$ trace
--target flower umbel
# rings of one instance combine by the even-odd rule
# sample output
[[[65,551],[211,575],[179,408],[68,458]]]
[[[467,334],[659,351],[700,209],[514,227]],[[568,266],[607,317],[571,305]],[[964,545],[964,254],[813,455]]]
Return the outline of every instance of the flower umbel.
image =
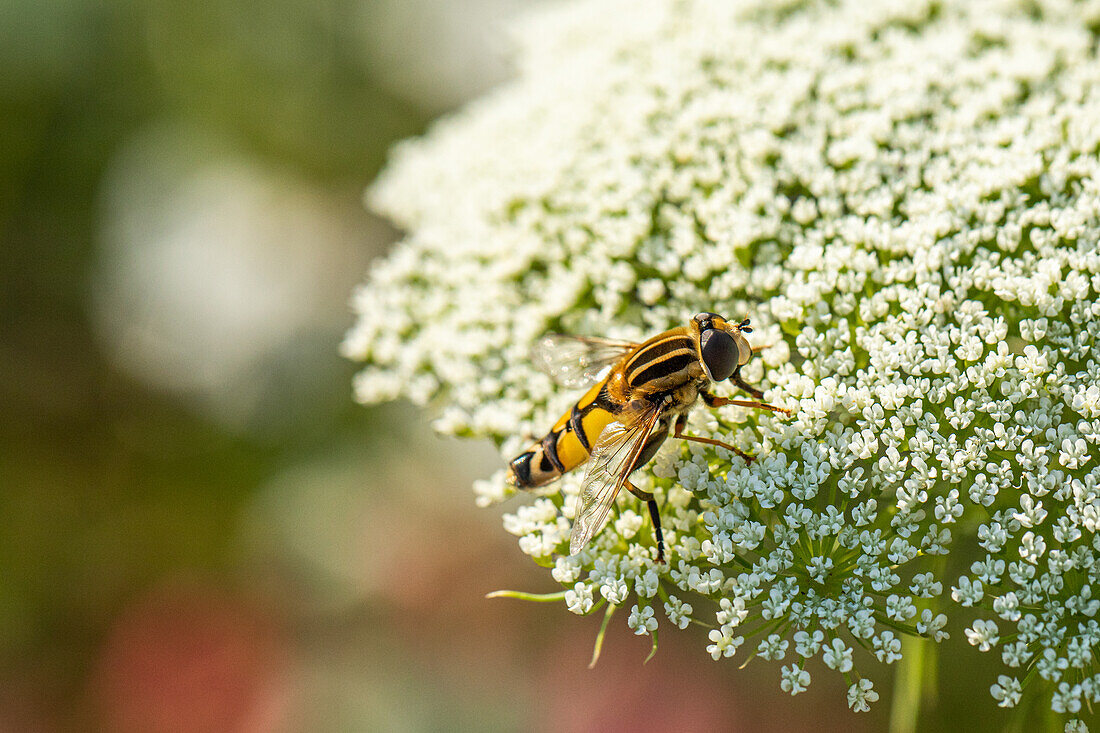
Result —
[[[1027,685],[1042,686],[1052,711],[1070,716],[1099,699],[1100,465],[1093,459],[1100,443],[1100,82],[1098,5],[1038,0],[797,3],[592,0],[537,16],[521,29],[522,73],[516,81],[399,149],[369,200],[410,233],[355,295],[358,320],[343,344],[346,355],[366,362],[355,389],[364,403],[401,396],[440,406],[440,431],[495,438],[508,459],[579,397],[555,388],[526,358],[532,342],[548,330],[637,339],[680,324],[698,310],[753,317],[754,343],[768,346],[744,376],[797,414],[790,421],[733,407],[694,411],[690,432],[736,444],[757,457],[750,465],[723,450],[671,441],[633,481],[661,498],[670,563],[659,565],[636,499],[623,492],[618,511],[582,553],[565,559],[579,477],[567,474],[555,491],[505,516],[505,528],[564,585],[568,610],[585,614],[605,604],[631,607],[628,623],[638,634],[656,633],[661,609],[673,626],[713,617],[708,652],[716,659],[753,655],[778,662],[780,687],[794,695],[811,684],[804,660],[818,656],[849,683],[848,706],[859,712],[878,699],[869,676],[901,656],[900,634],[942,640],[950,616],[977,651],[997,652],[1007,669],[988,689],[1000,706],[1014,706]],[[984,553],[962,577],[943,577],[961,532]],[[477,485],[479,505],[509,498],[502,473]]]

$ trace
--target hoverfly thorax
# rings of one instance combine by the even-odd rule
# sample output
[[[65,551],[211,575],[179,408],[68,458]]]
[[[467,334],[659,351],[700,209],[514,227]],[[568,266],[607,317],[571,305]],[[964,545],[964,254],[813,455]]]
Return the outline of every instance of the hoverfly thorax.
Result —
[[[753,350],[742,333],[751,333],[752,329],[747,318],[737,324],[731,323],[717,314],[709,313],[699,313],[693,319],[692,324],[698,344],[699,358],[707,377],[712,381],[719,382],[729,378],[752,357]]]

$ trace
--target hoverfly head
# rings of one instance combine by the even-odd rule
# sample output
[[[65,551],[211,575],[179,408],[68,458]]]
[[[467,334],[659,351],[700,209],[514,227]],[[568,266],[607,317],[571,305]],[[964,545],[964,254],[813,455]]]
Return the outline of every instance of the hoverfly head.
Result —
[[[713,381],[722,381],[730,377],[753,356],[752,348],[742,334],[752,332],[749,319],[745,318],[739,323],[733,323],[714,313],[699,313],[693,319],[693,325],[699,329],[699,352],[706,376]]]

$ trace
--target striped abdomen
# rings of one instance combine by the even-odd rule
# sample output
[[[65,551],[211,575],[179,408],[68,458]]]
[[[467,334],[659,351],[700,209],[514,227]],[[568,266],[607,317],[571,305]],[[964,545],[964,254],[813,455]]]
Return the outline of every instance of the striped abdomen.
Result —
[[[602,382],[593,387],[560,419],[543,439],[510,462],[510,479],[518,488],[532,488],[543,485],[552,481],[586,461],[597,439],[605,427],[617,418],[605,395],[600,395],[606,383]]]

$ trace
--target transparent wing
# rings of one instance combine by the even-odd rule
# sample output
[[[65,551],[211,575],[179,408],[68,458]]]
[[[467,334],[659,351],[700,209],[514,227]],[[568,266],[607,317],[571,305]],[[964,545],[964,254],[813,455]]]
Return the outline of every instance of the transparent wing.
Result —
[[[585,547],[602,526],[617,495],[627,478],[659,420],[662,412],[660,405],[654,405],[626,425],[617,421],[610,424],[602,431],[587,464],[570,539],[570,553],[575,554]]]
[[[605,370],[638,345],[630,342],[592,337],[584,337],[559,334],[549,334],[540,339],[532,348],[531,357],[537,368],[563,386],[572,387],[589,386],[599,380]]]

